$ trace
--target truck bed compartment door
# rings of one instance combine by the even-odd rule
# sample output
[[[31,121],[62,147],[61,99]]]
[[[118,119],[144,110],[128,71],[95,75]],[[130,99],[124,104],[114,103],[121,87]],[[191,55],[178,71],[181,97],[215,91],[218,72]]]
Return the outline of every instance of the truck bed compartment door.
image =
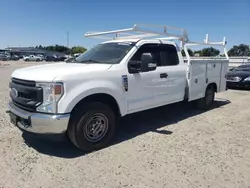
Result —
[[[189,101],[195,100],[200,98],[204,97],[206,85],[206,72],[207,66],[206,68],[206,63],[197,61],[192,61],[191,59],[190,65],[188,77],[189,87]]]
[[[219,92],[222,92],[226,90],[226,75],[228,71],[228,60],[226,60],[221,63],[221,67],[220,82],[220,87],[218,88]]]

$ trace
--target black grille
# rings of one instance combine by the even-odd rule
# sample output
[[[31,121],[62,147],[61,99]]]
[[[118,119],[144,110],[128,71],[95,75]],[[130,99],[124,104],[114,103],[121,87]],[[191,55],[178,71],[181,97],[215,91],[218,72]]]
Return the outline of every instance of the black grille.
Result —
[[[31,81],[23,80],[15,78],[13,78],[11,79],[13,83],[24,86],[35,87],[36,85],[35,81]]]
[[[43,93],[42,88],[38,87],[36,87],[36,83],[34,81],[30,81],[13,78],[12,77],[9,87],[12,89],[10,93],[10,96],[14,104],[19,107],[25,110],[33,112],[34,111],[36,111],[36,109],[43,101]]]

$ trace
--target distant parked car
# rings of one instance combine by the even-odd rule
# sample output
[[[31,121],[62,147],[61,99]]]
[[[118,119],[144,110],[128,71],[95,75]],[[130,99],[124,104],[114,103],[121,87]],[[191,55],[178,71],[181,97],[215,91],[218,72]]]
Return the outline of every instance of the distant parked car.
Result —
[[[250,67],[250,62],[249,64],[245,64],[232,68],[229,69],[229,71],[236,71],[240,69],[249,69]]]
[[[51,56],[47,56],[45,57],[45,61],[50,61],[54,62],[61,61],[65,61],[66,57],[62,56],[52,55]]]
[[[19,60],[19,56],[15,55],[13,55],[9,57],[9,60],[14,60],[15,61]]]
[[[73,55],[75,58],[79,57],[82,53],[77,53]]]
[[[58,61],[65,61],[67,58],[63,56],[59,56],[61,57],[57,57]]]
[[[45,57],[42,55],[40,54],[36,55],[42,59],[40,60],[44,60]]]
[[[232,69],[228,72],[226,78],[227,76],[227,87],[230,88],[241,88],[250,89],[250,65],[242,65],[237,67],[236,67]]]
[[[28,55],[30,56],[25,56],[22,58],[26,61],[37,61],[38,62],[43,60],[42,57],[33,55]]]
[[[19,60],[22,59],[23,59],[23,55],[17,55]]]
[[[48,61],[54,62],[58,61],[58,60],[57,56],[53,55],[51,56],[47,56],[45,57],[45,61],[49,62]]]
[[[0,54],[0,61],[5,61],[9,60],[9,57],[8,56],[4,54]]]
[[[70,58],[65,61],[68,63],[76,61],[75,60],[75,58]]]

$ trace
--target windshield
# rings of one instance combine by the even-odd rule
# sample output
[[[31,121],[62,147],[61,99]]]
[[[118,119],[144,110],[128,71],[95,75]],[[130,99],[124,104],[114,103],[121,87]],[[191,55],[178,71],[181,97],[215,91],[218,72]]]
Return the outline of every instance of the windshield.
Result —
[[[130,50],[134,45],[134,43],[126,42],[117,43],[119,42],[115,43],[108,43],[100,44],[89,50],[84,53],[75,59],[75,63],[96,63],[111,64],[115,64],[119,63],[122,59]]]

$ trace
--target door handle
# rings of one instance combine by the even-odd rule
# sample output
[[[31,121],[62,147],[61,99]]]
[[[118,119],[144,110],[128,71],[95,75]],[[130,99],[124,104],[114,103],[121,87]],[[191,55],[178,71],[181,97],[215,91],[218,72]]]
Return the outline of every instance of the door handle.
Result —
[[[168,76],[168,74],[166,73],[161,73],[160,76],[160,78],[167,78]]]

